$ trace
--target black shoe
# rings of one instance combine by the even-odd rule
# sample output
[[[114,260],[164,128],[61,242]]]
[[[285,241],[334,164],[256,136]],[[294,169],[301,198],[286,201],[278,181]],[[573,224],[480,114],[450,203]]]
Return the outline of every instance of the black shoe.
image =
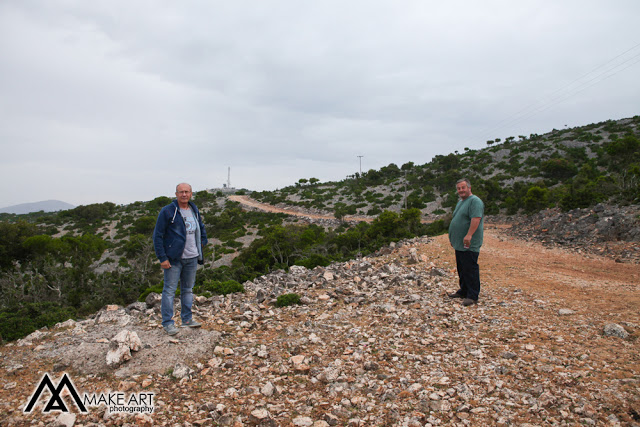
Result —
[[[469,306],[479,303],[477,302],[479,301],[468,298],[464,298],[462,302],[462,305],[465,306]]]
[[[453,298],[465,298],[461,293],[460,295],[459,291],[454,292],[456,293],[452,293],[448,294],[448,297]]]

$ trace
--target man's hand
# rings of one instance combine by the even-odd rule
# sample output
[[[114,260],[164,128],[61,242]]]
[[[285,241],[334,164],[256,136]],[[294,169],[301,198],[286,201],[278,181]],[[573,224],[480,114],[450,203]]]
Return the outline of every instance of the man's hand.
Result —
[[[470,225],[468,232],[463,239],[463,245],[466,250],[470,247],[471,241],[473,235],[476,231],[479,226],[481,219],[481,217],[473,217],[475,218],[471,218]]]
[[[165,261],[161,263],[161,268],[164,269],[169,269],[171,268],[171,264],[170,264],[169,260],[165,260]]]

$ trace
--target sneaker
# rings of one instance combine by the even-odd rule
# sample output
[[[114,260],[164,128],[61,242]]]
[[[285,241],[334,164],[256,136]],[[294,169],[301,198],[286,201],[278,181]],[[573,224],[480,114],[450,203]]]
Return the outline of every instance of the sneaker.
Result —
[[[464,298],[462,302],[462,305],[465,306],[469,306],[479,303],[477,302],[479,301],[468,298]]]
[[[176,324],[169,324],[171,325],[164,326],[164,329],[168,335],[172,336],[178,334],[179,332],[179,331],[175,325]]]
[[[451,298],[464,298],[464,296],[459,293],[459,291],[454,292],[456,293],[451,293],[447,295]]]
[[[181,327],[185,328],[186,327],[194,328],[198,328],[202,326],[201,323],[200,323],[193,319],[192,319],[187,322],[183,322],[181,326]]]

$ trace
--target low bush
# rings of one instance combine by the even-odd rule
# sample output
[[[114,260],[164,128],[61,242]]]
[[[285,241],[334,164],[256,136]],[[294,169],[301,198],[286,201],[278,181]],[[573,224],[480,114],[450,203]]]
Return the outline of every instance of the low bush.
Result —
[[[290,294],[285,294],[281,295],[277,298],[275,306],[280,307],[284,307],[293,305],[297,305],[301,304],[301,300],[300,295],[299,295],[295,293],[288,293]]]
[[[201,286],[194,287],[194,293],[200,294],[204,294],[207,292],[217,295],[225,295],[233,293],[244,293],[245,290],[243,285],[234,280],[219,281],[213,280],[205,280]]]
[[[138,301],[143,302],[145,302],[146,299],[149,294],[153,292],[160,294],[162,294],[163,290],[163,282],[158,284],[150,287],[144,290],[140,296],[138,297]],[[178,295],[180,295],[180,290],[178,285],[177,294]]]
[[[450,218],[445,219],[440,219],[428,224],[426,227],[426,234],[432,236],[443,234],[447,232],[450,221]]]
[[[0,340],[11,341],[21,338],[43,327],[50,327],[60,322],[76,318],[76,310],[72,307],[66,307],[54,302],[41,302],[37,303],[29,303],[17,308],[7,309],[0,311]]]

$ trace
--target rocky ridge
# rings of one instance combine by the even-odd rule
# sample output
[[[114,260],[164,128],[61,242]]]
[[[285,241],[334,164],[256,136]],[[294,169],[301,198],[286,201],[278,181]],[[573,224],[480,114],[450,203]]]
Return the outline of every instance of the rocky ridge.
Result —
[[[575,209],[568,212],[562,212],[557,209],[548,209],[529,216],[517,217],[511,217],[509,221],[511,234],[526,240],[537,240],[548,246],[559,246],[572,249],[581,252],[612,257],[618,262],[640,263],[640,205],[622,206],[615,206],[603,204],[598,204],[592,208],[580,209]],[[490,220],[496,222],[504,221],[504,218],[496,217]]]
[[[169,338],[161,329],[157,295],[127,307],[107,306],[91,319],[65,322],[50,330],[40,330],[22,340],[2,347],[0,382],[0,425],[168,425],[360,426],[369,425],[430,426],[441,425],[640,425],[639,327],[634,317],[625,318],[575,309],[552,299],[538,298],[519,288],[485,281],[480,305],[466,308],[445,294],[455,289],[457,280],[450,262],[440,257],[431,238],[417,238],[381,249],[371,256],[312,270],[294,266],[289,273],[278,271],[244,284],[247,293],[196,299],[194,313],[205,325],[200,329],[182,329],[179,335]],[[42,402],[31,415],[21,412],[43,372],[71,374],[77,387],[86,392],[108,390],[156,392],[156,409],[152,415],[109,414],[105,407],[85,414],[42,414]],[[272,304],[278,295],[292,292],[300,293],[303,304],[279,309]],[[119,362],[107,364],[107,355],[128,341],[132,344]]]

